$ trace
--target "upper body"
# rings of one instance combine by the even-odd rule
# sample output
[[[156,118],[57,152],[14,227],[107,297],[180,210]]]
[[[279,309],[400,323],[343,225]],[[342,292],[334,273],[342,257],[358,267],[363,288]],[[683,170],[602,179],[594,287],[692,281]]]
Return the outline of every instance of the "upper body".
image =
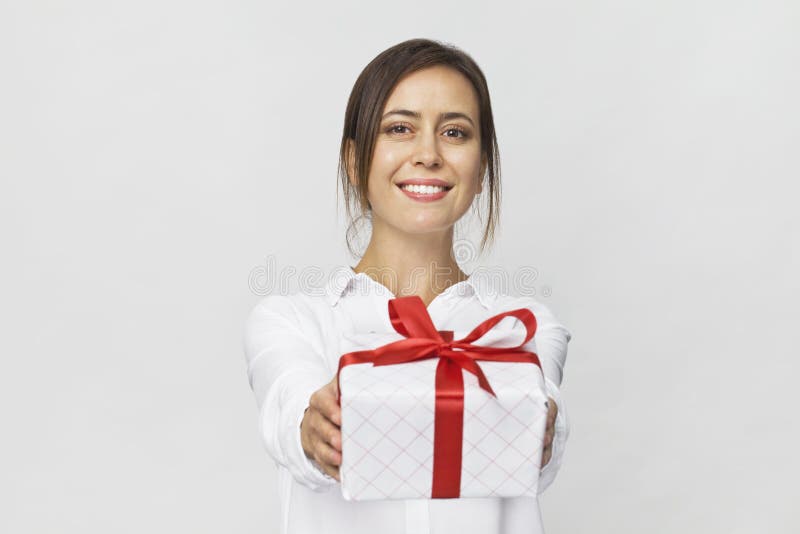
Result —
[[[529,534],[542,532],[537,498],[500,499],[496,498],[427,500],[347,501],[343,499],[338,480],[324,473],[304,452],[300,437],[300,424],[312,394],[331,380],[338,366],[341,336],[363,332],[391,332],[392,328],[387,311],[387,301],[395,296],[385,287],[362,273],[343,268],[334,273],[320,294],[270,295],[258,302],[247,319],[244,340],[250,382],[255,394],[260,413],[260,429],[266,448],[278,467],[282,534],[396,533]],[[560,466],[568,431],[567,414],[559,391],[570,333],[540,301],[530,297],[518,297],[502,293],[484,277],[474,276],[451,286],[430,301],[428,311],[437,329],[454,330],[456,338],[462,337],[483,320],[504,311],[525,307],[534,313],[537,323],[536,335],[523,348],[537,353],[541,362],[548,394],[558,405],[552,456],[541,472],[539,491],[544,490],[553,480]],[[510,318],[502,320],[493,330],[494,339],[522,340],[526,334],[520,322]]]
[[[262,431],[267,449],[278,464],[284,533],[432,532],[505,533],[541,532],[537,499],[458,499],[427,501],[345,502],[336,490],[341,462],[341,409],[337,402],[336,376],[341,332],[390,331],[386,300],[415,294],[424,302],[437,329],[452,330],[457,339],[494,314],[523,306],[529,307],[539,322],[534,340],[541,361],[550,400],[542,456],[545,464],[539,489],[546,488],[557,470],[566,434],[566,417],[558,393],[569,334],[544,306],[530,298],[518,299],[480,284],[461,270],[454,249],[454,226],[472,207],[487,208],[480,250],[492,242],[499,219],[500,197],[499,157],[487,81],[474,59],[456,47],[425,39],[410,39],[389,48],[374,58],[359,75],[348,99],[339,153],[339,171],[348,214],[370,221],[371,237],[357,265],[344,271],[345,284],[330,283],[322,295],[274,295],[264,298],[249,316],[245,338],[249,375],[260,408]]]

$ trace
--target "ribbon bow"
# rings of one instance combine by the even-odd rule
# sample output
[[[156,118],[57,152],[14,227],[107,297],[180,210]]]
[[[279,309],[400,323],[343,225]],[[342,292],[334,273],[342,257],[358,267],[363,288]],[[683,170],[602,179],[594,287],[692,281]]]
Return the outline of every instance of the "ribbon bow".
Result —
[[[375,366],[398,364],[439,357],[436,373],[436,403],[434,419],[434,454],[432,498],[451,498],[459,496],[460,491],[464,398],[462,369],[476,375],[480,387],[492,395],[496,395],[479,365],[478,360],[505,362],[531,363],[541,367],[538,357],[534,352],[520,350],[535,334],[537,324],[534,314],[525,307],[498,314],[482,322],[465,337],[458,340],[453,340],[453,331],[437,331],[421,298],[417,296],[408,296],[389,300],[388,307],[392,327],[405,338],[374,349],[351,352],[340,357],[337,375],[337,387],[342,368],[350,364],[371,363]],[[518,318],[526,327],[526,336],[522,344],[512,347],[487,347],[471,343],[481,337],[504,318],[509,316]],[[341,399],[341,388],[337,400]]]

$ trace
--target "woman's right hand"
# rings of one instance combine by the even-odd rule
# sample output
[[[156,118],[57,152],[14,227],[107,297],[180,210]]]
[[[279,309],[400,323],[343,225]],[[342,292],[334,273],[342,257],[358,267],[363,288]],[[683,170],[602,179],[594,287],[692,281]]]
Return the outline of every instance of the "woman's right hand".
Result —
[[[342,460],[341,449],[341,409],[337,402],[338,392],[337,378],[335,375],[330,382],[312,394],[309,401],[309,406],[305,411],[301,425],[301,443],[307,457],[314,460],[329,476],[339,480],[339,466]]]

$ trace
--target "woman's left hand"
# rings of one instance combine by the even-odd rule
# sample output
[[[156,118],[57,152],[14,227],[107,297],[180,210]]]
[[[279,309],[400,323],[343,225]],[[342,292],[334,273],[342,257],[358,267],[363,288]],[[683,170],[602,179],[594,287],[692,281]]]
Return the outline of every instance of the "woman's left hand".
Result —
[[[543,447],[541,467],[543,468],[549,461],[552,455],[552,446],[555,430],[555,422],[558,410],[558,407],[555,401],[552,397],[548,397],[548,413]]]

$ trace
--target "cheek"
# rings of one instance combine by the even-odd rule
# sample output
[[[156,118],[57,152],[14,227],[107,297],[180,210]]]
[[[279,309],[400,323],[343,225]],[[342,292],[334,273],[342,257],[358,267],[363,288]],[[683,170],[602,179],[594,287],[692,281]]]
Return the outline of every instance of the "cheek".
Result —
[[[479,176],[481,164],[480,152],[475,153],[461,154],[452,161],[452,163],[458,170],[461,180],[472,180],[477,184],[481,177]]]
[[[397,171],[404,161],[396,149],[386,146],[376,145],[373,155],[368,182],[368,197],[369,199],[374,191],[381,195],[386,191]]]
[[[394,145],[386,143],[378,143],[373,153],[373,166],[377,166],[382,172],[390,171],[400,165],[404,162],[407,156],[399,145]]]

